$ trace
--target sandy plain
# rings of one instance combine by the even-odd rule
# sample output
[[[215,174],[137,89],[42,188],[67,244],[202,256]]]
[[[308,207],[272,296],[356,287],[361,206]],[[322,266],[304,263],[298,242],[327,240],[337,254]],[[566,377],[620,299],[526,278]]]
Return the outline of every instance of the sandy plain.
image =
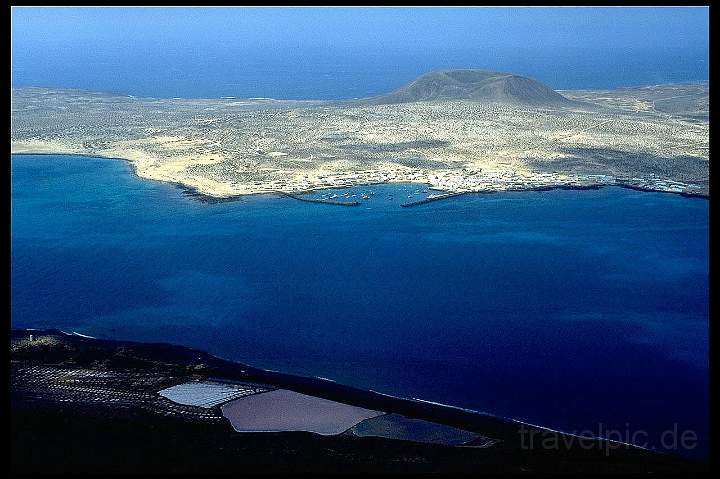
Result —
[[[709,195],[709,146],[708,83],[697,83],[594,91],[562,91],[562,95],[578,102],[564,107],[470,102],[464,100],[416,102],[386,105],[350,102],[214,99],[169,99],[141,98],[75,90],[28,88],[12,89],[11,153],[65,153],[127,159],[142,178],[179,183],[207,196],[222,198],[277,191],[294,192],[387,182],[417,182],[448,192],[482,192],[563,187],[592,187],[606,184],[702,196]]]

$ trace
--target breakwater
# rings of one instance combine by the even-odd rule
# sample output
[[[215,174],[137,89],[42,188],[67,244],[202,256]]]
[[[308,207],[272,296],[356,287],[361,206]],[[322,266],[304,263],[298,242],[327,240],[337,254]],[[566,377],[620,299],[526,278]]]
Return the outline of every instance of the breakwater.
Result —
[[[357,206],[361,204],[360,202],[356,201],[351,201],[345,202],[326,199],[308,198],[299,196],[294,194],[281,191],[276,191],[275,193],[279,194],[279,195],[295,199],[299,201],[326,204],[342,206]]]
[[[454,192],[450,193],[441,195],[431,196],[417,201],[401,204],[400,206],[405,208],[412,207],[440,200],[463,195],[468,192]]]

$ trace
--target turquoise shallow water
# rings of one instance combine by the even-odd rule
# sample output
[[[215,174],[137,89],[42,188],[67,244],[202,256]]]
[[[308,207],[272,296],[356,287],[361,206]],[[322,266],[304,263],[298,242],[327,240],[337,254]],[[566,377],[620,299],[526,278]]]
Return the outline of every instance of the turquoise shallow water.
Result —
[[[21,155],[12,157],[12,322],[14,327],[55,327],[95,336],[185,344],[260,367],[322,377],[365,388],[471,408],[571,432],[604,435],[610,430],[647,433],[649,445],[657,447],[664,430],[696,431],[701,445],[677,452],[701,456],[707,453],[708,409],[708,200],[611,188],[588,191],[519,192],[488,195],[468,195],[412,208],[400,208],[399,203],[424,195],[419,185],[379,185],[353,189],[354,194],[374,192],[360,207],[345,208],[261,195],[231,202],[205,203],[184,195],[174,186],[135,178],[127,162],[82,157]]]

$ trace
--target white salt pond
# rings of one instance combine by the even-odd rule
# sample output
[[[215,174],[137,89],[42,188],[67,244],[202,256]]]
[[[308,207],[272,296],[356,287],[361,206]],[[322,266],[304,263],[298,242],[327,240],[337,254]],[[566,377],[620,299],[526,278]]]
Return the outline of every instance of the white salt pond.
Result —
[[[210,381],[200,381],[181,384],[159,391],[160,395],[180,404],[210,408],[223,403],[240,397],[247,396],[267,391],[267,389],[252,385],[226,383]]]

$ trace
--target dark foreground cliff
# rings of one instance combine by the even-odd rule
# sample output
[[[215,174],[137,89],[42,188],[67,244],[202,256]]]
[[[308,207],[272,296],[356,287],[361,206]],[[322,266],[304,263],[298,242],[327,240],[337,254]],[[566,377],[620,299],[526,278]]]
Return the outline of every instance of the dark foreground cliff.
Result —
[[[537,430],[551,447],[541,447],[538,440],[531,449],[522,441],[521,425],[488,416],[435,405],[384,396],[318,380],[269,372],[222,360],[191,349],[169,345],[95,340],[52,331],[12,331],[11,349],[11,471],[16,474],[56,472],[67,473],[217,473],[274,472],[476,472],[635,472],[702,471],[707,465],[604,441],[577,442],[559,434],[554,442],[547,431]],[[458,447],[348,434],[328,436],[302,432],[257,433],[236,433],[218,409],[179,405],[157,394],[159,390],[184,381],[210,379],[233,381],[250,381],[355,405],[454,426],[480,434],[484,441]]]

